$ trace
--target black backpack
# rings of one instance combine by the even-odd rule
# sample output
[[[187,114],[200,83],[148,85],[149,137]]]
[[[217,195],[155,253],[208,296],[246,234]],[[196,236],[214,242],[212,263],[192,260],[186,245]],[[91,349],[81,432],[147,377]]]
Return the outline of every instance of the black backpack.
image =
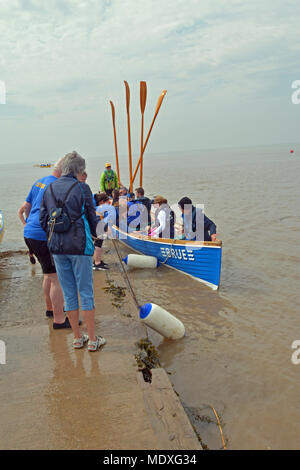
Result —
[[[71,185],[66,194],[63,201],[56,199],[53,192],[52,183],[50,185],[50,190],[55,203],[56,207],[50,210],[50,217],[48,223],[48,228],[49,236],[48,240],[50,241],[53,232],[60,233],[68,232],[72,224],[82,216],[82,212],[76,219],[72,220],[71,219],[65,207],[64,206],[67,199],[72,189],[79,183],[77,181]]]

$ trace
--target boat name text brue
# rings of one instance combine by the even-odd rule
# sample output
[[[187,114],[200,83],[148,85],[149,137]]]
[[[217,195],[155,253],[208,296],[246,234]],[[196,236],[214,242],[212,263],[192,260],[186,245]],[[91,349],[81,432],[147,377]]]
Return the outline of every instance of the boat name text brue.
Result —
[[[162,247],[160,248],[161,254],[162,256],[166,257],[170,257],[176,259],[182,259],[188,261],[195,261],[195,259],[194,254],[192,249],[171,249]]]

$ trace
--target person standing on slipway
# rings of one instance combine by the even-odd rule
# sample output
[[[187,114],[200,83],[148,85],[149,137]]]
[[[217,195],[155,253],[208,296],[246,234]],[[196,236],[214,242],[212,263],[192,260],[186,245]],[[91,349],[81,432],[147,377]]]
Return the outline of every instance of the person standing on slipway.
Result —
[[[58,279],[54,262],[47,245],[47,236],[41,226],[39,218],[40,214],[40,206],[43,196],[45,190],[49,184],[57,180],[61,175],[61,158],[55,165],[51,175],[41,178],[34,183],[25,201],[20,208],[18,212],[19,217],[24,226],[24,239],[31,255],[36,256],[42,268],[43,274],[43,289],[46,306],[46,316],[49,318],[54,317],[53,329],[71,328],[68,318],[65,318],[63,307],[64,300],[62,291]]]
[[[88,184],[80,182],[85,171],[85,160],[74,150],[62,159],[62,177],[48,186],[44,193],[40,211],[40,221],[42,227],[48,235],[48,247],[53,256],[58,276],[63,292],[66,311],[71,324],[74,335],[73,348],[81,349],[88,341],[88,351],[96,351],[107,342],[102,336],[95,336],[95,311],[93,285],[93,271],[92,258],[94,251],[92,236],[96,237],[97,221],[92,193]],[[82,311],[87,329],[88,335],[81,334],[78,322],[79,318],[79,312],[78,291],[80,296]]]

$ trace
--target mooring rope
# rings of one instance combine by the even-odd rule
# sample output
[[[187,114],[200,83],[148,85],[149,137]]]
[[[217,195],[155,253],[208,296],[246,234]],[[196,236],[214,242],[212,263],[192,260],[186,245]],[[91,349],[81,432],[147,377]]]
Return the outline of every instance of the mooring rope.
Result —
[[[138,302],[135,294],[130,281],[123,264],[117,247],[116,240],[112,238],[113,244],[119,260],[123,273],[127,283],[132,296],[138,311],[140,310],[140,306]]]
[[[171,244],[170,242],[170,247],[169,252],[165,260],[161,262],[159,262],[160,265],[164,265],[168,260],[171,256],[171,250],[175,243],[176,239],[175,238]]]

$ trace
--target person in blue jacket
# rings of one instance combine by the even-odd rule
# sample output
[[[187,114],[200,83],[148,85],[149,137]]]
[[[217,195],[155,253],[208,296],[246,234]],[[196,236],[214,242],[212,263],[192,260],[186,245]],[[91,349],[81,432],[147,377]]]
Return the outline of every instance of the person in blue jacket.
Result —
[[[54,262],[47,245],[47,236],[41,226],[39,218],[40,214],[40,206],[43,196],[45,190],[49,184],[57,180],[61,175],[61,158],[54,166],[52,174],[39,179],[33,185],[25,201],[18,211],[18,215],[24,227],[24,239],[29,251],[31,259],[35,261],[34,256],[36,256],[41,266],[43,273],[43,290],[46,306],[46,317],[54,319],[53,324],[53,329],[71,328],[68,318],[65,318],[63,307],[63,294],[58,279]]]
[[[201,208],[196,208],[193,204],[191,199],[187,197],[183,197],[178,203],[178,205],[182,213],[184,224],[184,238],[188,240],[216,241],[216,227],[215,223],[206,216],[203,212]]]
[[[62,159],[62,176],[47,187],[44,193],[40,211],[40,222],[43,229],[48,235],[48,247],[53,256],[57,273],[64,295],[65,307],[74,335],[73,347],[77,349],[82,348],[88,341],[88,351],[95,351],[105,344],[105,338],[95,335],[95,311],[93,285],[93,277],[92,258],[94,251],[92,236],[97,237],[96,230],[97,222],[92,193],[88,184],[79,182],[77,178],[81,178],[85,170],[85,160],[74,150]],[[79,292],[83,314],[88,333],[88,336],[81,333],[79,326],[79,311],[78,292]]]
[[[128,233],[134,231],[139,231],[141,228],[141,224],[144,228],[147,224],[148,214],[146,208],[142,202],[136,199],[134,193],[129,193],[127,197],[127,207],[128,213],[127,217]]]

